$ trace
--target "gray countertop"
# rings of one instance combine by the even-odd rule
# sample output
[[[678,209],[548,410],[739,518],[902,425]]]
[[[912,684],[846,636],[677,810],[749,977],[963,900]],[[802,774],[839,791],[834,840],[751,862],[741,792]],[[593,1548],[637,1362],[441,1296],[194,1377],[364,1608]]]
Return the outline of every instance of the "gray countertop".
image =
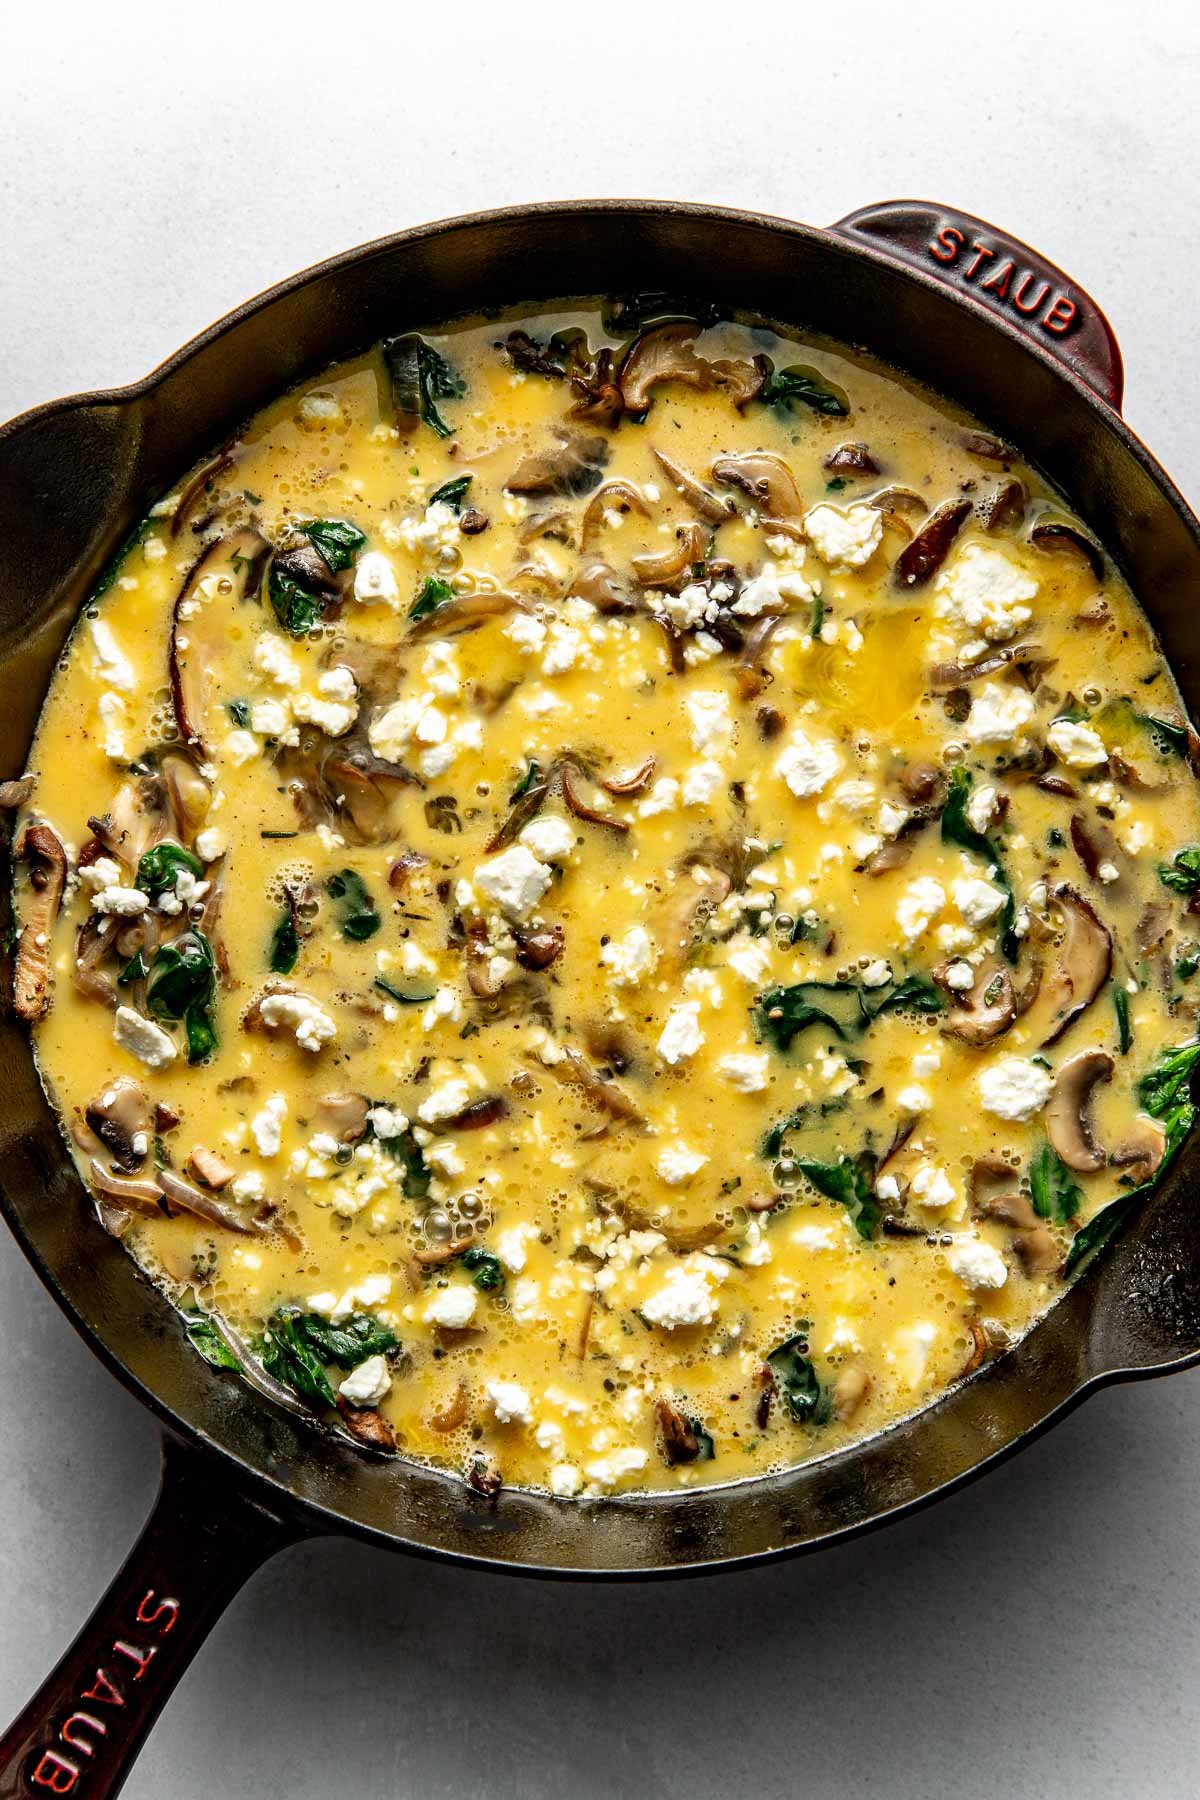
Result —
[[[1036,243],[1090,289],[1112,317],[1128,361],[1127,415],[1191,496],[1200,496],[1195,318],[1200,249],[1195,230],[1200,13],[1191,5],[1008,8],[928,0],[915,15],[876,0],[820,11],[764,0],[746,20],[657,8],[593,17],[528,0],[517,16],[463,2],[442,22],[392,6],[346,6],[325,26],[291,8],[245,5],[231,24],[193,8],[127,2],[121,9],[25,8],[8,25],[0,85],[0,205],[5,247],[0,416],[66,391],[132,380],[226,308],[294,269],[355,242],[422,219],[516,199],[623,193],[706,199],[826,222],[865,202],[906,193],[953,201]],[[1196,1687],[1200,1672],[1200,1375],[1105,1392],[984,1482],[897,1527],[802,1562],[688,1584],[578,1587],[466,1574],[331,1541],[288,1551],[252,1582],[219,1625],[151,1738],[126,1792],[188,1800],[329,1796],[793,1795],[1184,1797],[1200,1790]],[[109,1579],[148,1507],[155,1482],[156,1428],[75,1339],[8,1237],[0,1231],[0,1589],[0,1716],[15,1712]]]

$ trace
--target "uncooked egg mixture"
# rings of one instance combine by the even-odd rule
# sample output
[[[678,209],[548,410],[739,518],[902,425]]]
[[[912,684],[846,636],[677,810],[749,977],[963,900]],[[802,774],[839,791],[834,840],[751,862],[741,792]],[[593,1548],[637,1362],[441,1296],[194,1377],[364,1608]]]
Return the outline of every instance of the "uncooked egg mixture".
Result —
[[[1200,876],[1195,740],[1148,622],[1094,540],[1011,449],[944,403],[854,354],[744,324],[627,302],[396,338],[278,400],[153,508],[84,611],[49,691],[26,779],[12,784],[19,935],[14,994],[101,1222],[174,1297],[198,1354],[364,1446],[449,1467],[483,1492],[516,1483],[568,1497],[722,1481],[792,1464],[887,1426],[1004,1352],[1160,1175],[1190,1127]]]

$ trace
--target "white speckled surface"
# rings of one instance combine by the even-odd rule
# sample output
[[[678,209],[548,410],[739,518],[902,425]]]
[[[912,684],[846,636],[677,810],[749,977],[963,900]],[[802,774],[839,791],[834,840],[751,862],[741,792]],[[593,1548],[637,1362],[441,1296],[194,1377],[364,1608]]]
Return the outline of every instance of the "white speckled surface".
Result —
[[[66,391],[129,381],[254,290],[338,248],[426,218],[517,199],[628,193],[715,200],[826,222],[867,201],[911,193],[955,202],[1038,244],[1094,293],[1112,318],[1127,357],[1127,415],[1193,498],[1200,496],[1195,309],[1200,253],[1195,231],[1200,13],[1193,5],[1055,7],[880,3],[820,8],[763,0],[751,11],[503,9],[344,5],[322,23],[305,9],[249,4],[227,11],[127,4],[25,8],[7,23],[0,61],[0,208],[4,246],[0,416]],[[984,1483],[898,1528],[811,1560],[717,1581],[601,1589],[469,1576],[331,1541],[288,1553],[253,1582],[219,1626],[155,1732],[126,1791],[135,1800],[447,1796],[891,1796],[927,1800],[1192,1796],[1198,1791],[1200,1639],[1200,1375],[1103,1394]],[[0,1231],[0,1715],[10,1717],[68,1639],[131,1541],[154,1487],[156,1429],[75,1339],[5,1234]]]

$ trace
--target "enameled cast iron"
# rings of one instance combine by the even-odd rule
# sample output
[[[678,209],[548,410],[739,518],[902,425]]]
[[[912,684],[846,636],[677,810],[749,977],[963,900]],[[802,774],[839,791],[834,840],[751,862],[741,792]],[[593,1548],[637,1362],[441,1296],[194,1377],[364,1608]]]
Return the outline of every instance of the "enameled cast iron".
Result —
[[[1200,527],[1169,479],[1121,421],[1122,361],[1104,315],[1061,271],[1022,244],[965,214],[916,202],[858,211],[827,232],[747,213],[670,203],[605,202],[511,208],[411,230],[341,256],[276,287],[205,333],[135,387],[52,402],[0,430],[0,779],[22,772],[42,697],[71,624],[102,567],[143,512],[191,464],[282,388],[393,331],[484,309],[575,295],[663,290],[713,300],[862,346],[963,404],[1037,464],[1108,547],[1157,627],[1191,713],[1200,714]],[[505,1490],[490,1502],[428,1468],[370,1461],[261,1401],[191,1352],[172,1308],[98,1226],[39,1086],[26,1034],[10,1016],[0,1021],[0,1199],[11,1227],[42,1280],[97,1353],[164,1423],[163,1489],[141,1538],[78,1640],[0,1744],[0,1795],[113,1795],[176,1680],[231,1596],[262,1561],[304,1535],[346,1531],[386,1546],[517,1572],[605,1576],[697,1572],[814,1547],[896,1516],[980,1472],[1104,1382],[1176,1370],[1200,1359],[1200,1239],[1191,1222],[1200,1140],[1189,1143],[1165,1186],[1021,1343],[933,1406],[865,1443],[789,1472],[699,1491],[576,1504]]]

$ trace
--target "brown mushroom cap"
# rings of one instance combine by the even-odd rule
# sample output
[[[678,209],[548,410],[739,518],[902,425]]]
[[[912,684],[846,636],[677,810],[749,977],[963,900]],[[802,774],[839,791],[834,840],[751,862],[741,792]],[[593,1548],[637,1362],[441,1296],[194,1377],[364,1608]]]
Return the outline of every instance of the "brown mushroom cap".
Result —
[[[134,1172],[143,1165],[149,1150],[152,1130],[149,1106],[143,1090],[135,1080],[122,1076],[108,1083],[84,1110],[86,1123],[121,1169]]]
[[[934,575],[944,562],[954,540],[971,511],[971,502],[964,498],[947,501],[935,510],[901,552],[894,565],[893,574],[898,585],[906,589],[923,585]]]
[[[226,640],[226,611],[201,594],[200,583],[211,576],[227,579],[240,600],[257,592],[270,546],[260,533],[248,527],[209,543],[191,567],[176,598],[172,616],[169,655],[170,686],[177,730],[185,746],[199,761],[208,759],[203,734],[206,714],[213,697],[213,673]]]
[[[632,557],[632,567],[643,586],[665,586],[675,581],[695,564],[704,560],[707,537],[704,527],[695,521],[678,528],[674,546],[660,553],[650,553]]]
[[[950,990],[957,1002],[944,1029],[948,1035],[968,1044],[979,1045],[993,1041],[1012,1027],[1018,1014],[1011,975],[1005,965],[994,959],[988,959],[979,968],[972,988],[968,991]],[[948,965],[944,964],[935,973],[935,980],[945,987],[945,973]]]
[[[1096,1084],[1111,1079],[1114,1065],[1111,1057],[1098,1049],[1078,1053],[1059,1069],[1045,1112],[1046,1131],[1052,1146],[1065,1165],[1078,1172],[1091,1173],[1104,1166],[1106,1155],[1094,1138],[1090,1115],[1090,1100]]]
[[[579,495],[590,492],[601,482],[600,470],[608,459],[609,449],[607,440],[601,436],[561,431],[557,432],[557,446],[531,454],[523,459],[504,483],[505,488],[513,493]]]
[[[23,905],[23,923],[15,959],[14,978],[14,1005],[18,1016],[30,1022],[41,1018],[49,1008],[51,997],[49,954],[51,934],[59,913],[67,872],[67,860],[64,847],[54,831],[44,822],[34,822],[26,826],[17,855],[29,865],[29,889]]]
[[[1087,900],[1068,884],[1060,884],[1051,891],[1067,925],[1058,960],[1047,985],[1052,1010],[1049,1030],[1043,1041],[1043,1047],[1050,1045],[1060,1037],[1070,1023],[1090,1005],[1110,975],[1112,960],[1112,937]]]
[[[626,410],[632,413],[644,413],[650,404],[651,391],[656,384],[671,380],[702,389],[715,385],[712,365],[697,355],[693,343],[701,328],[696,321],[677,321],[653,327],[639,336],[628,351],[620,372],[619,383]]]
[[[804,510],[795,480],[787,464],[780,458],[765,452],[754,452],[719,458],[712,466],[713,479],[725,485],[736,486],[748,495],[759,508],[768,523],[797,523],[802,519]]]
[[[363,1138],[367,1131],[370,1104],[366,1096],[355,1092],[336,1092],[322,1096],[316,1109],[316,1118],[322,1128],[344,1145],[355,1144]]]
[[[735,508],[731,499],[713,495],[680,464],[656,447],[652,446],[652,453],[672,483],[700,518],[712,525],[719,525],[734,514]]]
[[[1138,1185],[1148,1181],[1160,1166],[1166,1151],[1166,1134],[1158,1121],[1145,1114],[1138,1114],[1134,1119],[1130,1134],[1109,1153],[1109,1163],[1113,1166],[1124,1168]]]

